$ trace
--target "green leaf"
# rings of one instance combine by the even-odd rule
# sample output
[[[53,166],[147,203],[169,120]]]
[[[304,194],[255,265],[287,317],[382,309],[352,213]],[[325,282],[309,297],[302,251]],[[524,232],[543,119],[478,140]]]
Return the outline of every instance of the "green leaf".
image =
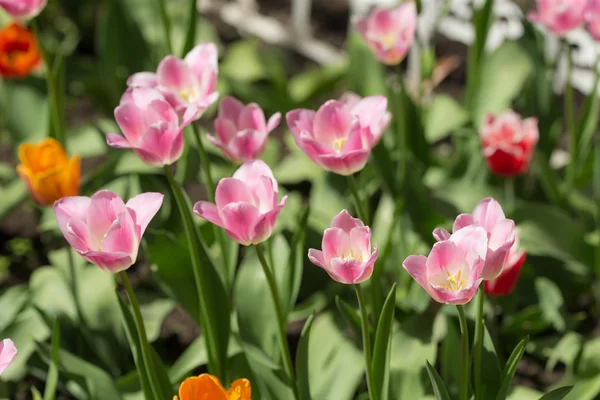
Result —
[[[358,312],[338,295],[335,298],[335,302],[336,306],[339,311],[349,324],[355,333],[361,332],[361,320]]]
[[[298,297],[302,280],[305,257],[306,259],[305,250],[306,232],[310,210],[310,207],[305,207],[296,226],[298,227],[294,234],[290,243],[290,252],[288,264],[289,268],[288,279],[280,284],[282,295],[282,299],[289,298],[289,303],[282,305],[286,316],[294,307]],[[274,266],[276,272],[279,269]]]
[[[512,382],[515,373],[518,365],[524,353],[525,349],[528,339],[528,337],[518,343],[508,360],[503,371],[502,376],[502,383],[499,390],[497,395],[496,400],[504,400],[507,398]]]
[[[533,71],[533,64],[529,55],[515,42],[506,42],[493,53],[487,56],[483,62],[479,74],[478,86],[475,90],[473,102],[471,104],[474,125],[478,127],[487,113],[498,113],[503,111],[511,105],[512,100],[520,94],[527,79]]]
[[[15,179],[7,185],[0,188],[0,197],[2,198],[2,202],[0,202],[0,222],[13,211],[16,207],[25,202],[28,197],[28,193],[25,185],[21,179]]]
[[[439,375],[433,366],[428,362],[426,364],[427,371],[434,391],[434,393],[436,400],[450,400],[447,388]]]
[[[334,87],[348,72],[348,62],[343,63],[314,68],[297,74],[290,79],[288,85],[288,89],[291,100],[301,104],[317,96],[331,91]]]
[[[565,319],[566,313],[563,296],[557,285],[549,279],[544,277],[538,277],[535,281],[535,287],[539,300],[539,304],[545,319],[552,324],[557,331],[562,332],[566,329],[566,323]]]
[[[60,325],[57,317],[54,321],[52,338],[51,349],[51,361],[48,372],[44,392],[43,400],[54,400],[56,396],[57,387],[59,375],[58,365],[59,361],[60,341]]]
[[[261,58],[261,51],[259,50],[260,42],[255,39],[248,39],[235,42],[228,46],[227,53],[222,60],[219,68],[221,73],[231,79],[243,82],[253,82],[261,79],[265,79],[269,77],[269,73]]]
[[[0,297],[0,310],[3,310],[0,314],[0,331],[4,330],[18,317],[28,301],[29,297],[29,293],[25,285],[20,285],[16,286],[13,286],[5,290]]]
[[[10,100],[0,114],[4,114],[1,119],[5,121],[6,125],[15,145],[25,142],[37,142],[44,138],[49,120],[48,115],[47,98],[44,91],[45,86],[42,80],[31,78],[24,81],[5,81],[6,98]],[[31,118],[30,111],[35,109],[37,114],[37,118]]]
[[[197,0],[189,0],[189,9],[188,24],[185,36],[185,39],[181,55],[182,58],[194,47],[196,34],[197,18]]]
[[[372,369],[375,381],[377,397],[382,400],[387,400],[389,396],[390,376],[390,357],[392,342],[392,337],[394,316],[396,295],[396,284],[394,283],[385,301],[378,321],[373,350]]]
[[[482,361],[483,369],[482,367],[481,391],[483,398],[493,398],[498,391],[502,383],[502,371],[495,347],[491,336],[485,324],[484,325],[483,338]]]
[[[468,121],[469,117],[468,113],[463,106],[450,96],[445,94],[438,94],[433,97],[430,107],[427,111],[425,127],[425,134],[428,142],[433,143],[438,141],[444,138],[450,134],[456,129],[460,128]]]
[[[554,390],[542,396],[539,400],[560,400],[562,399],[568,394],[572,391],[574,386],[566,386]]]
[[[310,389],[309,372],[309,343],[311,330],[314,318],[314,313],[306,321],[302,331],[296,352],[296,358],[295,362],[298,388],[299,392],[299,400],[312,400]]]

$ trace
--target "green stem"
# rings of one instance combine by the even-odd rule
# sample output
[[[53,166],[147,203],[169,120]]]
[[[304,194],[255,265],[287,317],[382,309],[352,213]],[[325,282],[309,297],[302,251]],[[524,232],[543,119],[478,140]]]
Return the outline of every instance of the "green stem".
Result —
[[[364,205],[360,198],[356,181],[354,175],[350,175],[346,178],[348,178],[348,184],[356,206],[356,210],[358,214],[358,217],[362,220],[365,225],[369,225],[369,216],[368,212],[364,207]]]
[[[197,20],[198,19],[197,12],[197,0],[189,0],[189,19],[188,26],[185,40],[182,51],[181,58],[184,58],[187,53],[193,49],[195,40],[198,27]]]
[[[159,12],[163,27],[165,40],[167,49],[169,54],[173,54],[172,42],[171,37],[171,26],[169,18],[167,11],[166,4],[165,0],[158,0]]]
[[[594,145],[594,159],[593,182],[593,188],[595,201],[596,211],[595,221],[596,225],[596,233],[600,235],[600,142],[596,142]],[[595,247],[595,265],[597,296],[596,294],[597,308],[597,313],[600,312],[600,299],[597,294],[600,294],[600,242]]]
[[[71,248],[68,248],[67,251],[68,260],[68,264],[70,279],[70,288],[73,299],[74,299],[77,316],[81,325],[86,325],[80,305],[79,293],[78,286],[78,280],[77,271],[75,265]]]
[[[165,394],[161,393],[160,385],[158,385],[158,379],[155,370],[146,333],[139,303],[127,275],[126,271],[121,271],[119,274],[123,285],[132,308],[136,325],[143,361],[151,388],[154,396],[156,400],[167,398]]]
[[[574,184],[576,168],[577,142],[577,137],[575,128],[574,109],[574,99],[573,88],[571,82],[571,75],[573,63],[572,56],[569,44],[565,40],[564,45],[564,49],[567,59],[567,71],[565,87],[564,104],[565,120],[566,122],[567,134],[569,138],[569,153],[570,157],[566,169],[566,195],[568,196],[569,193]]]
[[[64,146],[66,145],[65,135],[62,117],[59,107],[59,95],[54,73],[53,72],[51,60],[47,50],[43,44],[39,28],[34,18],[31,23],[32,29],[37,39],[39,48],[43,59],[46,71],[46,79],[49,98],[49,110],[51,118],[52,128],[54,135],[49,135],[53,137]]]
[[[396,122],[398,161],[397,179],[399,187],[402,188],[404,181],[406,166],[406,158],[408,143],[407,145],[406,122],[406,118],[404,114],[406,108],[405,106],[406,100],[409,96],[405,84],[402,70],[399,64],[396,69],[397,73],[397,77],[400,87],[400,91],[397,96],[397,105],[395,108],[394,118]]]
[[[210,201],[215,202],[215,192],[216,188],[212,176],[211,166],[209,158],[201,138],[200,131],[196,124],[192,123],[193,132],[200,155],[202,168],[204,175]],[[214,225],[214,232],[220,248],[222,261],[225,268],[225,283],[228,291],[230,290],[235,272],[234,270],[235,266],[230,264],[228,247],[224,232],[220,227]]]
[[[485,293],[484,288],[480,286],[476,301],[477,311],[475,325],[474,346],[474,380],[475,400],[483,400],[481,396],[481,362],[482,356],[483,334],[483,324],[484,314],[483,316]]]
[[[189,211],[191,208],[188,204],[184,196],[182,189],[176,181],[169,166],[165,166],[164,169],[179,209],[188,243],[196,287],[198,292],[200,316],[200,322],[204,331],[208,356],[209,371],[217,376],[224,381],[226,381],[226,354],[221,361],[218,352],[218,348],[216,344],[219,340],[228,340],[228,338],[219,338],[215,329],[209,318],[208,305],[203,296],[205,283],[204,283],[201,268],[210,268],[210,266],[203,265],[200,250],[201,242]]]
[[[255,245],[256,252],[259,259],[268,284],[275,310],[278,323],[278,337],[280,344],[280,350],[282,354],[285,370],[296,399],[298,399],[298,391],[296,381],[294,377],[294,369],[286,333],[287,323],[287,318],[283,313],[274,274],[268,264],[263,251],[260,245]]]
[[[469,380],[469,365],[470,361],[469,354],[469,344],[468,329],[467,322],[463,305],[457,305],[458,314],[459,316],[460,328],[462,339],[462,378],[460,388],[460,400],[467,400],[468,396]]]
[[[504,180],[504,186],[506,205],[508,213],[510,213],[514,211],[515,205],[516,199],[515,201],[515,196],[514,179],[510,178],[508,178]]]
[[[361,317],[361,327],[363,342],[363,349],[365,356],[365,367],[367,378],[367,386],[370,400],[378,400],[376,393],[376,387],[372,370],[372,357],[371,342],[369,332],[369,324],[365,299],[360,284],[354,285],[358,301]]]

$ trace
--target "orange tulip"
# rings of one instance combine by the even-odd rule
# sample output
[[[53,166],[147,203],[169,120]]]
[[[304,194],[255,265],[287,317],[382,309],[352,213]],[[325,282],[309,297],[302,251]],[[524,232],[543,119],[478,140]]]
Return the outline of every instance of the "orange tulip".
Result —
[[[0,31],[0,76],[7,78],[22,78],[28,76],[33,68],[40,63],[41,57],[35,36],[25,27],[16,23],[11,23]]]
[[[17,172],[25,183],[33,199],[41,205],[51,205],[57,200],[69,196],[74,196],[78,194],[80,178],[80,160],[78,156],[69,158],[63,146],[54,139],[46,139],[37,145],[29,143],[22,144],[19,148],[19,157],[21,164],[17,166]]]
[[[173,400],[251,400],[251,387],[250,382],[246,379],[239,379],[233,382],[230,389],[226,391],[217,377],[209,374],[203,374],[197,377],[191,377],[184,380],[179,389],[179,397],[175,395]]]

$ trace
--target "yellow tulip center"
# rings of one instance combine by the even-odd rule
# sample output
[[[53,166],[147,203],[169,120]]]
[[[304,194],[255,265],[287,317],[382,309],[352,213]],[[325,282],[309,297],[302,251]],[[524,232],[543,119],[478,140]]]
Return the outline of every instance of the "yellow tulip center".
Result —
[[[448,284],[442,284],[442,285],[446,290],[457,291],[461,290],[464,286],[467,280],[463,277],[461,277],[461,271],[460,269],[457,273],[453,274],[447,273],[447,278]]]
[[[353,250],[350,250],[350,253],[346,255],[343,251],[340,257],[345,260],[350,259],[356,259],[357,261],[361,261],[363,260],[363,256],[361,253],[357,258],[355,255]]]
[[[179,93],[182,98],[187,102],[188,102],[192,101],[190,100],[196,97],[195,92],[196,91],[192,88],[185,88],[187,89],[182,89]]]
[[[342,151],[343,148],[345,143],[348,140],[345,138],[341,138],[334,140],[333,143],[334,146],[337,151]]]

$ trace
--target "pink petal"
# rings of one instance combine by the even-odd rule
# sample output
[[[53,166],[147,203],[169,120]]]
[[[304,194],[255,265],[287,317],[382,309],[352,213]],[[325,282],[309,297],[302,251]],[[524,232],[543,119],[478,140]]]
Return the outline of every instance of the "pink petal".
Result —
[[[356,278],[355,283],[361,283],[365,281],[370,278],[374,270],[374,265],[378,257],[378,249],[374,246],[374,250],[370,257],[365,261],[363,261],[363,273]]]
[[[278,197],[278,193],[274,189],[274,181],[270,177],[262,175],[257,184],[252,186],[248,186],[254,198],[254,204],[256,204],[262,215],[268,211],[273,209],[277,204]]]
[[[125,205],[118,195],[113,192],[107,190],[103,190],[98,192],[91,197],[90,205],[87,211],[86,220],[88,226],[93,236],[98,240],[102,240],[119,214],[126,211]]]
[[[135,222],[140,228],[140,237],[144,233],[149,223],[159,210],[163,204],[164,196],[162,193],[154,193],[150,192],[140,194],[130,199],[126,204],[127,208],[135,212]]]
[[[232,120],[227,119],[219,117],[214,121],[215,131],[217,136],[223,144],[228,144],[231,140],[237,133],[238,131],[237,127]]]
[[[431,285],[428,280],[427,273],[427,257],[420,255],[412,255],[407,257],[403,263],[403,267],[419,285],[423,287],[430,296],[435,300],[439,302],[441,301],[440,295],[438,293]]]
[[[16,357],[18,352],[12,340],[8,339],[5,339],[0,342],[0,374],[2,374],[10,364]]]
[[[156,74],[152,72],[139,72],[141,73],[136,73],[130,76],[127,81],[127,86],[132,87],[154,87],[158,86]]]
[[[90,197],[78,196],[73,196],[71,197],[67,197],[57,200],[54,204],[54,211],[58,225],[64,236],[67,232],[67,224],[70,218],[80,219],[85,221],[87,212],[91,202]]]
[[[166,162],[161,156],[141,148],[134,148],[134,153],[139,157],[141,161],[148,165],[158,167],[162,167],[165,165],[169,165],[167,160]]]
[[[139,241],[136,227],[130,211],[124,211],[117,216],[117,218],[108,231],[102,244],[102,252],[107,253],[124,253],[129,255],[132,263],[135,263],[139,246]]]
[[[207,71],[209,72],[213,71],[216,72],[218,67],[218,51],[216,45],[213,43],[209,42],[207,43],[203,43],[196,46],[185,56],[184,61],[189,67],[196,79],[200,80],[204,75],[205,77]]]
[[[338,257],[342,258],[350,256],[351,252],[350,238],[348,234],[339,228],[329,228],[324,231],[322,242],[322,248],[325,258],[329,263],[334,258]]]
[[[319,109],[315,115],[314,120],[314,137],[320,141],[333,143],[335,140],[348,137],[353,125],[353,116],[344,103],[336,100],[330,100],[323,104]]]
[[[453,274],[454,271],[466,264],[465,255],[464,251],[460,248],[453,241],[449,240],[449,241],[438,242],[434,244],[426,262],[428,282],[436,281],[438,276],[443,275],[444,279],[449,274]]]
[[[475,208],[473,212],[473,217],[474,221],[485,228],[487,232],[491,233],[498,222],[505,219],[505,215],[500,204],[496,200],[492,198],[486,198],[479,203]]]
[[[350,245],[355,258],[362,256],[364,262],[371,254],[371,231],[369,227],[364,226],[362,227],[357,227],[352,229],[349,234]]]
[[[147,130],[148,126],[146,122],[144,111],[136,105],[132,103],[125,103],[118,106],[114,112],[116,121],[128,142],[135,146]]]
[[[275,129],[280,123],[281,119],[281,113],[277,112],[269,118],[266,128],[266,132],[269,133]]]
[[[221,212],[222,219],[228,231],[233,232],[238,239],[240,244],[245,245],[249,245],[253,243],[255,227],[260,215],[259,211],[256,207],[249,203],[241,202],[231,203],[224,206]]]
[[[368,127],[378,124],[386,115],[388,102],[386,96],[370,96],[362,99],[352,107],[352,113],[357,116],[361,126]]]
[[[116,133],[109,132],[106,136],[106,141],[108,145],[114,148],[128,148],[126,149],[132,148],[132,146],[126,138]]]
[[[207,139],[211,144],[220,149],[224,156],[231,161],[235,163],[241,162],[238,158],[237,154],[233,154],[227,146],[226,144],[222,143],[219,139],[212,135],[208,134]]]
[[[217,208],[221,210],[227,205],[231,203],[237,203],[241,202],[245,203],[254,204],[254,198],[247,185],[242,181],[235,178],[223,178],[217,185],[215,197]]]
[[[470,250],[476,253],[481,259],[485,260],[487,251],[488,243],[487,233],[483,227],[476,225],[471,225],[454,232],[449,239],[449,240],[457,245],[462,251],[465,256]]]
[[[64,235],[66,239],[69,243],[78,253],[82,254],[92,250],[100,249],[102,237],[98,237],[91,231],[89,226],[82,220],[77,218],[70,218],[67,224],[67,234]]]
[[[178,93],[182,90],[189,89],[194,86],[194,78],[191,70],[187,63],[174,56],[170,55],[164,58],[160,63],[157,70],[157,79],[160,85],[170,89],[171,90]]]
[[[254,230],[252,241],[253,244],[257,244],[262,242],[268,239],[271,235],[276,222],[276,220],[281,210],[287,202],[287,196],[284,196],[281,201],[279,205],[275,206],[273,209],[260,216],[255,225]]]
[[[149,103],[147,108],[145,112],[145,116],[149,124],[152,125],[158,123],[166,122],[173,126],[177,126],[179,119],[177,114],[171,105],[167,101],[163,100],[154,100]]]
[[[136,147],[138,150],[142,150],[145,158],[144,161],[152,165],[168,165],[170,162],[170,157],[172,142],[179,130],[170,128],[168,124],[164,123],[150,127],[150,128],[140,141]]]
[[[340,278],[339,283],[352,284],[360,283],[358,279],[365,276],[365,269],[366,265],[362,262],[355,259],[349,258],[344,259],[337,257],[330,261],[330,271]]]
[[[433,232],[433,236],[437,242],[444,241],[449,239],[451,235],[450,234],[446,229],[438,227]]]
[[[232,154],[236,154],[236,159],[240,161],[249,161],[254,160],[264,152],[267,142],[268,134],[266,131],[244,130],[237,133],[232,139],[229,144],[230,151]]]
[[[475,224],[475,221],[472,214],[460,214],[455,220],[453,227],[453,232],[455,232],[467,226],[469,226]]]
[[[124,94],[121,99],[121,105],[129,103],[130,104],[134,104],[143,110],[147,108],[152,101],[159,100],[165,100],[163,93],[159,88],[139,87],[133,88],[128,88]]]
[[[324,269],[328,268],[323,254],[322,251],[310,248],[308,253],[308,257],[311,262],[315,265]]]
[[[347,210],[344,209],[337,215],[333,218],[330,227],[334,228],[339,228],[348,233],[354,228],[359,227],[364,227],[364,223],[358,218],[355,218],[350,215]]]
[[[123,253],[108,253],[92,251],[85,254],[83,257],[91,263],[96,265],[102,269],[108,272],[115,273],[128,269],[133,263],[131,259],[130,255]]]
[[[360,150],[340,155],[321,155],[317,156],[318,164],[324,168],[335,173],[346,176],[351,175],[363,169],[367,162],[370,154],[370,150]]]
[[[293,136],[297,143],[300,139],[301,133],[306,133],[308,136],[313,137],[313,122],[316,115],[315,111],[306,109],[296,109],[291,111],[286,114],[286,118],[287,124]]]
[[[229,96],[223,98],[219,106],[218,118],[231,121],[236,126],[239,117],[244,107],[242,103],[233,97]]]
[[[250,129],[260,131],[266,131],[266,123],[264,113],[262,109],[255,103],[251,103],[242,109],[237,121],[238,129]]]
[[[495,250],[488,249],[484,265],[481,273],[481,277],[485,280],[492,280],[497,278],[502,272],[504,268],[507,264],[508,258],[512,244],[511,242],[507,242]]]
[[[198,201],[194,206],[193,210],[195,214],[222,228],[224,227],[224,225],[219,214],[219,212],[215,204],[209,202],[203,201]]]
[[[233,177],[242,181],[250,188],[254,187],[259,184],[263,176],[271,178],[273,185],[273,190],[278,192],[278,187],[277,182],[270,167],[262,160],[255,160],[246,162],[234,173]]]

